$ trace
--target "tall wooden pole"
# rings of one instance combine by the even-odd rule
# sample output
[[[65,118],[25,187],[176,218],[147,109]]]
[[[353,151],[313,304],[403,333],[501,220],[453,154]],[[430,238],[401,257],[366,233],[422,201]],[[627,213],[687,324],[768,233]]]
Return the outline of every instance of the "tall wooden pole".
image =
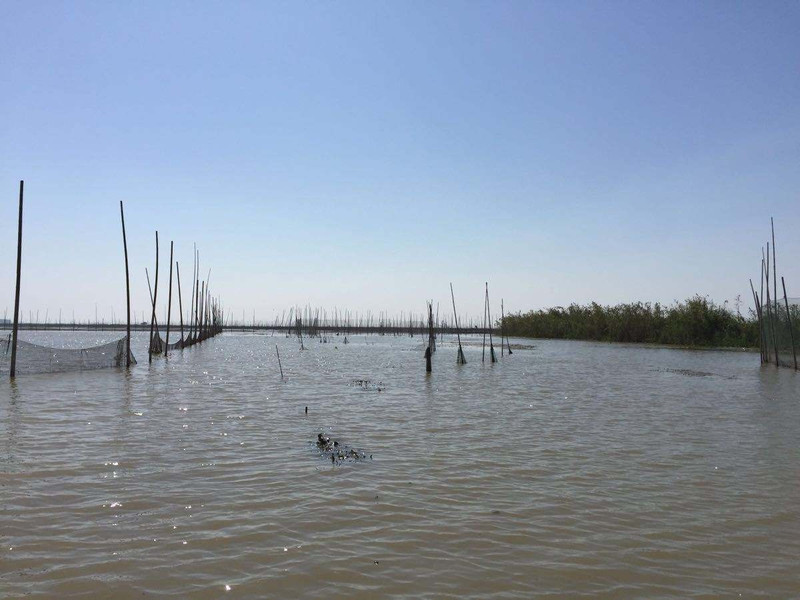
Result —
[[[770,246],[768,241],[767,246],[767,264],[766,273],[767,295],[768,313],[770,319],[775,357],[775,365],[779,367],[780,361],[778,351],[777,330],[778,332],[777,324],[776,322],[778,317],[776,307],[777,309],[777,301],[775,304],[775,310],[771,305],[769,279]]]
[[[193,322],[192,316],[194,304],[195,287],[194,283],[196,270],[196,262],[197,258],[196,251],[196,244],[193,251],[193,276],[191,282],[191,292],[189,308],[188,315],[189,335],[189,339],[194,339],[194,335]]]
[[[428,324],[428,344],[425,351],[424,356],[426,360],[426,373],[432,373],[432,354],[434,350],[433,325],[432,320],[432,302],[427,302]]]
[[[205,331],[204,323],[205,311],[206,292],[205,287],[205,280],[201,284],[201,297],[199,317],[200,337],[201,340],[204,339]]]
[[[200,334],[199,329],[199,296],[200,292],[199,275],[199,252],[196,252],[196,263],[195,284],[196,288],[195,295],[195,309],[194,324],[195,338],[198,339]]]
[[[122,229],[125,263],[126,285],[127,313],[126,342],[126,367],[130,367],[130,355],[131,321],[130,298],[129,273],[129,269],[127,247],[126,234],[124,218],[123,202],[120,200],[120,206]]]
[[[491,315],[490,304],[488,292],[488,283],[487,281],[486,294],[486,298],[487,314],[489,326],[490,352],[490,359],[492,363],[497,362],[496,357],[495,351],[493,345],[493,331],[492,333],[493,325]]]
[[[451,297],[453,305],[454,313],[454,317],[456,328],[458,344],[458,348],[457,361],[458,364],[466,364],[466,362],[460,340],[460,332],[457,314],[454,298],[454,295],[452,283],[450,283],[451,291]]]
[[[505,329],[504,316],[504,301],[501,297],[501,356],[502,358],[504,355]]]
[[[276,349],[276,354],[278,359],[280,372],[282,382],[284,379],[284,374],[283,376],[282,366],[279,354],[278,346],[277,344],[275,345]]]
[[[770,354],[768,340],[767,341],[768,333],[768,325],[767,320],[769,317],[768,310],[766,315],[764,315],[764,304],[765,294],[764,296],[765,264],[764,249],[762,245],[761,284],[759,298],[759,304],[762,315],[762,326],[764,338],[765,358],[764,362],[769,363],[770,359]]]
[[[181,339],[182,345],[185,340],[184,336],[183,315],[182,308],[181,289],[179,268],[179,264],[176,260],[176,270],[178,291],[179,307],[179,315],[180,325]]]
[[[15,378],[19,317],[20,288],[21,280],[21,263],[22,241],[23,205],[24,181],[21,179],[19,190],[19,207],[18,230],[17,261],[15,298],[14,317],[12,336],[12,350],[10,366],[10,378]]]
[[[170,243],[170,272],[169,279],[168,302],[168,307],[166,329],[166,339],[165,343],[164,356],[168,357],[169,337],[170,332],[171,310],[172,280],[173,266],[173,240]]]
[[[750,285],[756,308],[756,314],[758,322],[759,334],[759,342],[761,363],[765,362],[764,361],[764,343],[762,327],[762,319],[761,308],[759,302],[758,296],[754,289],[752,279],[750,279]]]
[[[488,282],[486,282],[484,307],[483,322],[483,330],[482,353],[482,363],[485,362],[485,352],[486,332],[487,314],[488,292]]]
[[[772,247],[773,257],[772,265],[773,263],[773,285],[774,287],[773,292],[774,310],[777,320],[778,308],[777,283],[776,266],[776,252],[775,241],[774,224],[774,220],[771,216]]]
[[[158,282],[159,262],[159,251],[158,234],[157,230],[155,234],[156,238],[156,265],[154,282],[153,299],[151,320],[150,333],[150,344],[148,352],[149,362],[152,362],[152,351],[154,327],[156,318],[156,310]]]
[[[195,296],[194,317],[193,321],[194,337],[195,341],[198,341],[199,337],[198,321],[199,315],[199,281],[195,281]]]
[[[788,298],[786,293],[785,282],[783,276],[781,277],[784,294],[784,297],[787,315],[787,320],[790,333],[790,337],[792,348],[794,364],[795,371],[798,367],[793,331],[791,316],[788,303]]]

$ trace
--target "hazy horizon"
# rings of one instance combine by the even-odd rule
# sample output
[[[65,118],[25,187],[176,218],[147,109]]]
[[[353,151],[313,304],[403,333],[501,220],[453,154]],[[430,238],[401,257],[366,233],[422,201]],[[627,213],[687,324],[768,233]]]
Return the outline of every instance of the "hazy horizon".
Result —
[[[82,320],[120,318],[125,309],[125,279],[118,201],[125,201],[133,308],[140,315],[148,306],[145,266],[154,274],[154,229],[161,239],[159,298],[165,302],[170,240],[174,240],[186,296],[194,242],[200,251],[202,278],[211,267],[211,288],[236,318],[271,320],[294,305],[420,315],[430,298],[450,315],[449,282],[453,283],[460,315],[482,315],[484,282],[488,280],[495,317],[503,297],[507,313],[587,302],[681,301],[695,294],[752,307],[748,278],[757,283],[761,248],[769,239],[770,215],[775,217],[778,277],[785,276],[789,296],[800,297],[800,170],[800,77],[800,4],[788,2],[761,4],[693,3],[273,3],[67,4],[6,2],[0,31],[0,73],[6,94],[0,95],[0,234],[5,267],[0,270],[0,310],[13,312],[18,184],[26,180],[21,317],[30,311]]]

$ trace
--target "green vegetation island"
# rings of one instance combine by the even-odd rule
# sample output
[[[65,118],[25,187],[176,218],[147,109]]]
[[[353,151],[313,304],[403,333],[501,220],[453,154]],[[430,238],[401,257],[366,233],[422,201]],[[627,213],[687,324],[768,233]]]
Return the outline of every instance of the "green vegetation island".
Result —
[[[506,315],[501,323],[506,335],[521,337],[582,340],[714,348],[759,348],[759,322],[752,309],[747,317],[728,309],[727,304],[720,305],[705,297],[697,295],[689,299],[666,306],[659,303],[639,302],[609,306],[602,306],[593,302],[586,305],[573,304],[566,308],[558,307]]]

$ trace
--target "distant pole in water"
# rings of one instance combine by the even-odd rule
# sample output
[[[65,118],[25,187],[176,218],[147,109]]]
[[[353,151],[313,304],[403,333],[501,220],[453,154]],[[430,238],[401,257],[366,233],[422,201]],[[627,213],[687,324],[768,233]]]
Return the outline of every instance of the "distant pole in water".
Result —
[[[458,344],[457,364],[466,364],[466,362],[460,340],[460,332],[457,314],[454,297],[452,282],[450,283],[451,291],[451,295],[454,311],[454,315]]]
[[[486,330],[487,317],[488,295],[488,282],[485,282],[486,287],[484,307],[483,320],[483,330],[482,353],[482,363],[486,362],[485,361],[485,352]]]
[[[772,247],[773,257],[772,265],[773,264],[773,292],[774,311],[776,319],[776,332],[777,330],[778,301],[777,288],[776,261],[776,247],[775,243],[774,220],[771,216]],[[776,365],[779,364],[776,359]],[[777,360],[777,350],[776,352],[776,358]]]
[[[194,332],[194,337],[195,341],[199,341],[199,299],[200,289],[199,280],[195,280],[195,293],[194,320],[193,324]]]
[[[130,358],[131,354],[130,350],[131,328],[130,286],[129,283],[129,268],[127,246],[124,216],[123,202],[120,200],[120,208],[122,229],[125,265],[126,287],[127,316],[126,335],[126,367],[130,367]],[[61,319],[61,316],[59,316],[59,323]]]
[[[785,281],[783,276],[781,277],[784,294],[785,305],[787,314],[787,320],[790,333],[790,338],[792,347],[794,367],[797,371],[798,367],[793,331],[792,324],[791,315],[788,303],[788,298],[786,292]]]
[[[487,314],[489,325],[490,351],[490,359],[492,363],[497,362],[496,357],[495,351],[493,345],[493,339],[492,328],[493,326],[491,318],[490,304],[488,292],[488,281],[486,287],[486,304]]]
[[[770,297],[769,275],[770,247],[768,241],[767,246],[767,265],[766,269],[767,305],[769,318],[771,325],[771,330],[775,355],[775,365],[779,367],[779,359],[777,337],[777,311],[772,308],[772,299]]]
[[[429,344],[431,347],[432,354],[436,351],[436,344],[435,323],[433,315],[432,300],[428,305],[428,324]]]
[[[756,315],[758,320],[759,336],[760,358],[762,364],[764,361],[764,342],[762,316],[760,304],[758,296],[754,289],[752,278],[750,281],[751,291],[754,299],[756,310]]]
[[[187,317],[188,317],[189,332],[188,337],[192,341],[194,338],[194,334],[192,314],[193,310],[195,290],[194,280],[196,271],[196,263],[197,257],[196,244],[193,244],[193,277],[190,284],[191,290],[190,300]]]
[[[19,206],[18,229],[17,259],[16,272],[16,285],[15,294],[14,317],[12,336],[12,343],[10,365],[10,378],[13,379],[15,375],[18,336],[19,314],[21,274],[22,231],[23,219],[23,203],[24,183],[21,179],[19,189]]]
[[[500,326],[501,332],[501,357],[505,356],[504,355],[505,334],[504,319],[504,301],[501,297],[501,328]]]
[[[432,354],[435,349],[435,339],[433,331],[433,323],[432,304],[430,301],[427,305],[428,311],[428,345],[425,352],[426,366],[426,373],[432,373]]]
[[[763,320],[764,312],[764,306],[765,264],[764,249],[762,245],[761,281],[759,300],[759,304],[762,315],[762,327],[764,338],[764,361],[762,362],[768,363],[770,359],[768,339],[767,336],[769,323],[765,320]],[[770,317],[767,311],[767,319]]]
[[[284,374],[283,374],[281,362],[279,354],[278,346],[277,344],[275,345],[277,358],[278,359],[280,372],[282,382],[284,379]],[[307,406],[306,408],[306,414],[307,412]]]
[[[166,336],[164,352],[165,359],[168,355],[169,339],[170,330],[171,312],[172,279],[173,269],[173,240],[170,243],[170,271],[169,280],[168,303],[167,315],[166,330]]]
[[[176,260],[176,271],[178,292],[179,308],[180,333],[181,337],[182,347],[185,340],[184,335],[183,314],[182,307],[181,288],[180,281],[179,264]]]
[[[153,339],[154,328],[156,317],[156,310],[157,292],[159,265],[158,256],[159,252],[158,237],[158,231],[155,232],[156,242],[156,265],[154,283],[154,287],[152,303],[152,309],[150,331],[150,342],[148,352],[148,357],[150,364],[152,361]]]

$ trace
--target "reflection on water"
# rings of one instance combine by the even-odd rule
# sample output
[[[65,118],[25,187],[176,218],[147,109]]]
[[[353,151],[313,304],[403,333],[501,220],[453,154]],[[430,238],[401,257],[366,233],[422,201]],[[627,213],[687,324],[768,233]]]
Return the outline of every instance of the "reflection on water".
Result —
[[[179,598],[332,596],[353,598],[618,597],[798,597],[800,593],[800,448],[800,378],[790,371],[759,366],[756,354],[699,352],[539,340],[492,365],[480,363],[480,347],[465,343],[468,365],[457,367],[455,347],[446,339],[434,357],[434,373],[427,377],[420,339],[352,336],[347,345],[306,340],[306,351],[284,336],[226,334],[147,365],[145,334],[133,346],[140,363],[128,373],[114,370],[19,377],[15,383],[0,382],[0,438],[4,447],[0,483],[0,596],[140,598],[144,593]],[[319,433],[372,454],[373,459],[331,464],[314,445]],[[68,332],[68,344],[103,343],[96,333]],[[286,382],[280,379],[274,344],[279,344]]]

